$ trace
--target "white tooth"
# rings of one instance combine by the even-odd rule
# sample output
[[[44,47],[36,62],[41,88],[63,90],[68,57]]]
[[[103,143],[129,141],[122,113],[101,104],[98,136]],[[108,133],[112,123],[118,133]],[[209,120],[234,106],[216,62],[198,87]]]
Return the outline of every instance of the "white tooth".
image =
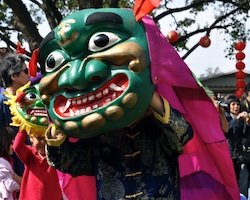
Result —
[[[104,95],[108,94],[109,90],[107,88],[103,90],[103,95]]]
[[[107,98],[105,102],[110,102],[111,100],[109,97],[108,100]]]
[[[92,110],[91,107],[86,107],[86,112],[90,112]]]
[[[92,95],[88,97],[88,100],[94,100],[95,96],[93,95]]]
[[[114,90],[115,91],[123,91],[123,89],[115,84],[116,83],[111,83],[109,86],[109,88]]]
[[[79,105],[82,103],[81,99],[78,99],[77,102],[78,106]]]
[[[70,117],[74,117],[75,115],[72,109],[68,110],[70,111],[69,114],[70,112]]]
[[[71,100],[69,99],[68,99],[64,108],[62,111],[63,113],[67,111],[71,104]]]
[[[100,92],[96,94],[97,99],[98,98],[102,97],[102,93]]]
[[[72,105],[75,105],[77,103],[76,100],[73,100],[72,103]]]
[[[116,99],[117,95],[116,97],[116,93],[113,93],[112,95],[112,99]]]
[[[79,115],[80,114],[80,110],[76,110],[75,113],[75,115]]]
[[[86,111],[84,107],[82,110],[81,108],[81,113],[85,113]]]
[[[82,99],[83,104],[84,103],[87,102],[87,98],[86,97]]]
[[[92,106],[93,109],[97,109],[98,108],[98,104],[96,104]]]

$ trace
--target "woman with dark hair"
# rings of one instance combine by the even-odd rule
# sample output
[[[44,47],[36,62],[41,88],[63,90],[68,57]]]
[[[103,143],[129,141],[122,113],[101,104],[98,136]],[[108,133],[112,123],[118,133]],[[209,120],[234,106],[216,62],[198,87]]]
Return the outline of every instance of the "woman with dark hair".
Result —
[[[246,111],[241,112],[241,110],[240,99],[234,95],[230,95],[227,99],[227,104],[228,106],[226,114],[226,117],[229,123],[229,130],[227,134],[226,132],[226,136],[229,146],[231,155],[234,167],[237,180],[238,182],[239,180],[239,176],[241,168],[241,164],[238,160],[237,150],[240,148],[241,143],[244,136],[249,130],[249,126],[250,122],[248,115]]]
[[[9,127],[1,127],[0,130],[0,136],[1,134],[0,141],[0,199],[6,199],[11,200],[16,199],[16,192],[19,191],[20,187],[21,178],[17,175],[15,173],[13,169],[13,159],[11,156],[13,153],[13,142],[15,135],[13,130]]]
[[[9,53],[1,60],[0,61],[0,86],[3,88],[0,88],[0,126],[9,126],[12,121],[11,120],[12,115],[11,114],[9,108],[9,106],[4,104],[4,101],[7,101],[8,99],[4,93],[8,93],[14,95],[16,94],[16,90],[27,83],[29,80],[28,70],[27,66],[25,62],[25,58],[22,54]],[[22,176],[22,175],[24,168],[23,164],[21,162],[17,157],[15,153],[13,154],[14,162],[14,168],[16,173],[20,176]],[[14,127],[11,127],[14,131],[16,134],[18,130],[18,128]]]

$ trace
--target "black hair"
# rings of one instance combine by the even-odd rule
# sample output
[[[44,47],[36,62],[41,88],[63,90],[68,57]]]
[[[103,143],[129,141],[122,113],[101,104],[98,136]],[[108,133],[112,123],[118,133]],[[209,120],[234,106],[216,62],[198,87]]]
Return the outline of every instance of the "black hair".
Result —
[[[0,86],[5,88],[10,86],[14,83],[12,83],[11,75],[15,74],[19,74],[22,70],[22,67],[25,62],[25,57],[22,55],[21,54],[9,53],[0,61]]]
[[[248,93],[250,90],[250,82],[248,83],[247,84],[245,88],[245,94],[248,95]]]
[[[2,126],[0,128],[0,157],[3,157],[8,159],[10,157],[9,152],[9,148],[12,143],[15,136],[14,130],[10,127]]]
[[[226,101],[227,107],[228,105],[228,110],[226,111],[230,112],[230,104],[233,102],[238,102],[240,105],[240,100],[237,96],[233,95],[232,95],[228,96],[228,97]]]

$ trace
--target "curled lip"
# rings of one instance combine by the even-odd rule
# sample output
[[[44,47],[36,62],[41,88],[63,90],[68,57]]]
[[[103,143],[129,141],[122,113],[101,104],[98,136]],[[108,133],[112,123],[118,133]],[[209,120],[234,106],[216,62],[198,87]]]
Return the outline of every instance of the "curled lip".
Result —
[[[26,112],[28,115],[33,116],[43,117],[47,117],[47,113],[46,109],[34,108],[30,109],[29,108]]]
[[[56,97],[55,101],[54,106],[55,113],[61,117],[66,118],[79,116],[81,115],[103,107],[107,105],[113,101],[121,95],[122,95],[128,86],[128,77],[124,74],[118,74],[95,91],[87,94],[80,97],[74,98],[69,99],[61,95],[57,97]]]

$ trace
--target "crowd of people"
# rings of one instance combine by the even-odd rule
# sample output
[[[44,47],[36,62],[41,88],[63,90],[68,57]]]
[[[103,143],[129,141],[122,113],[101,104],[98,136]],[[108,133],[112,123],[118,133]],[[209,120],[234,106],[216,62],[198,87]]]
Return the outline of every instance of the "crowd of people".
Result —
[[[223,184],[219,183],[208,174],[201,170],[191,182],[188,176],[183,179],[187,178],[185,187],[181,188],[180,170],[185,171],[184,166],[179,164],[181,155],[187,155],[187,159],[192,157],[186,151],[201,150],[186,144],[206,136],[197,134],[199,129],[188,121],[197,120],[197,116],[185,115],[178,110],[187,109],[193,102],[184,101],[176,103],[178,98],[166,98],[160,94],[161,90],[155,90],[151,81],[137,85],[148,87],[148,92],[144,93],[140,91],[130,93],[122,101],[125,106],[124,110],[120,104],[108,107],[104,114],[111,120],[105,124],[103,115],[95,113],[80,120],[83,125],[87,121],[87,131],[92,128],[93,124],[99,127],[106,126],[105,132],[88,138],[72,138],[60,131],[56,125],[61,125],[57,120],[50,118],[55,124],[48,126],[45,134],[33,134],[29,135],[27,130],[11,126],[13,117],[9,105],[5,103],[11,95],[16,96],[18,90],[30,81],[26,59],[23,55],[5,51],[0,60],[0,200],[86,200],[103,199],[108,200],[121,199],[186,199],[191,198],[189,192],[197,192],[198,196],[207,195],[203,192],[210,189],[216,195],[215,191],[223,191],[221,197],[230,197],[234,200],[241,195],[233,195],[225,189]],[[213,107],[212,101],[217,109],[219,117],[216,126],[224,132],[225,138],[221,131],[224,141],[211,139],[206,145],[212,147],[219,143],[229,148],[235,175],[240,191],[247,199],[250,176],[250,157],[248,162],[248,147],[250,149],[250,83],[246,86],[245,97],[239,98],[233,94],[228,95],[222,98],[215,95],[211,97],[211,101],[189,73],[187,77],[201,95],[205,95],[205,101],[217,117],[217,112]],[[147,105],[144,101],[140,103],[145,105],[146,111],[139,113],[129,125],[125,123],[126,127],[120,127],[115,130],[113,129],[114,121],[135,105],[138,97],[144,100],[144,96],[150,100]],[[105,65],[112,61],[116,65],[127,65],[127,60],[122,63],[113,61],[114,57],[105,62],[106,54],[102,59],[90,60],[98,64],[102,63],[100,71],[90,68],[88,72],[89,78],[85,81],[94,84],[103,77],[103,72],[109,68]],[[52,94],[57,92],[58,88],[53,87],[58,78],[64,71],[55,75],[49,76],[40,88],[43,93],[43,99],[48,109]],[[146,72],[150,76],[150,68],[137,68],[131,65],[129,70],[121,67],[124,73],[131,77],[131,82],[138,78],[134,76],[133,69],[138,76]],[[112,90],[117,90],[114,95],[118,94],[128,82],[120,84],[125,78],[118,75],[111,80],[117,81],[117,85],[109,83]],[[81,80],[66,83],[68,77],[60,78],[64,85],[71,84],[75,86],[74,91],[82,89],[82,77],[77,74],[70,74]],[[74,128],[77,123],[68,120],[65,124],[66,131],[78,131],[81,127]],[[122,18],[116,13],[106,13],[108,17],[112,17],[120,23]],[[98,12],[89,16],[90,21],[101,20]],[[208,180],[207,183],[194,183],[193,186],[200,185],[202,189],[193,187],[188,183]],[[65,108],[58,108],[59,112],[65,114],[71,105],[66,105]],[[175,94],[185,93],[184,88],[177,92],[178,84]],[[51,61],[47,63],[52,65],[50,71],[56,62]],[[212,153],[203,148],[206,155]],[[99,40],[106,32],[95,38]],[[158,88],[164,91],[163,87],[160,83]],[[47,50],[45,41],[42,48]],[[235,181],[232,173],[232,186]],[[193,159],[188,160],[191,167]],[[18,99],[24,97],[22,92]],[[226,154],[231,162],[228,151]],[[193,142],[194,146],[200,144]],[[66,104],[71,104],[69,99]],[[70,184],[65,184],[70,179]],[[56,43],[50,42],[56,47]],[[186,65],[180,65],[185,69]],[[129,117],[135,113],[129,113]],[[127,48],[125,44],[123,51]],[[137,44],[134,48],[138,50]],[[131,41],[128,45],[130,49]],[[182,198],[182,194],[187,196]],[[50,94],[46,93],[49,89]]]
[[[219,93],[213,95],[214,104],[223,115],[226,119],[228,124],[227,123],[228,128],[223,130],[227,139],[232,160],[236,177],[239,187],[241,194],[248,198],[249,196],[250,167],[250,111],[249,107],[250,103],[250,83],[248,83],[245,88],[245,92],[241,98],[239,98],[233,94],[227,94],[223,96]]]
[[[19,195],[21,199],[48,199],[53,196],[53,199],[63,199],[56,170],[50,167],[46,161],[45,150],[45,139],[40,137],[32,137],[28,138],[25,131],[19,132],[16,127],[10,127],[11,115],[7,105],[3,104],[8,98],[4,95],[6,91],[14,95],[18,88],[26,84],[29,80],[25,58],[21,55],[11,53],[1,61],[0,76],[1,74],[1,92],[0,97],[1,110],[0,121],[1,125],[0,150],[0,199],[18,199]],[[239,157],[238,150],[242,150],[242,143],[249,144],[246,148],[250,148],[250,82],[246,87],[244,96],[240,99],[233,94],[222,97],[214,94],[211,97],[220,115],[222,129],[225,134],[229,147],[237,180],[239,185],[240,192],[248,198],[248,192],[250,176],[250,163],[244,163]],[[19,156],[13,156],[13,142],[15,153]],[[53,193],[50,193],[51,188],[53,188]],[[49,197],[44,196],[44,194],[49,194]],[[31,187],[35,190],[32,193]],[[23,165],[26,166],[25,171]],[[38,184],[35,180],[39,180]],[[21,190],[19,185],[22,185]]]
[[[1,112],[0,119],[1,126],[0,149],[0,199],[30,199],[50,199],[53,195],[53,199],[62,199],[63,195],[60,188],[58,176],[55,169],[51,168],[46,161],[45,150],[45,139],[40,137],[27,137],[25,130],[21,132],[15,127],[10,128],[11,116],[9,108],[4,103],[7,99],[5,92],[15,95],[16,90],[20,87],[24,85],[30,80],[25,62],[25,57],[16,53],[11,53],[2,59],[0,71],[1,78],[0,111]],[[215,106],[218,110],[220,116],[222,129],[227,139],[236,176],[239,186],[240,192],[248,198],[248,192],[250,176],[250,163],[245,163],[245,160],[240,159],[239,150],[242,150],[242,143],[247,148],[250,148],[250,82],[246,87],[244,96],[240,99],[233,94],[222,97],[215,95],[211,96]],[[18,156],[13,156],[13,147],[15,152]],[[44,196],[44,194],[49,194],[49,197]],[[26,166],[24,171],[24,165]],[[249,147],[247,145],[249,142]]]

